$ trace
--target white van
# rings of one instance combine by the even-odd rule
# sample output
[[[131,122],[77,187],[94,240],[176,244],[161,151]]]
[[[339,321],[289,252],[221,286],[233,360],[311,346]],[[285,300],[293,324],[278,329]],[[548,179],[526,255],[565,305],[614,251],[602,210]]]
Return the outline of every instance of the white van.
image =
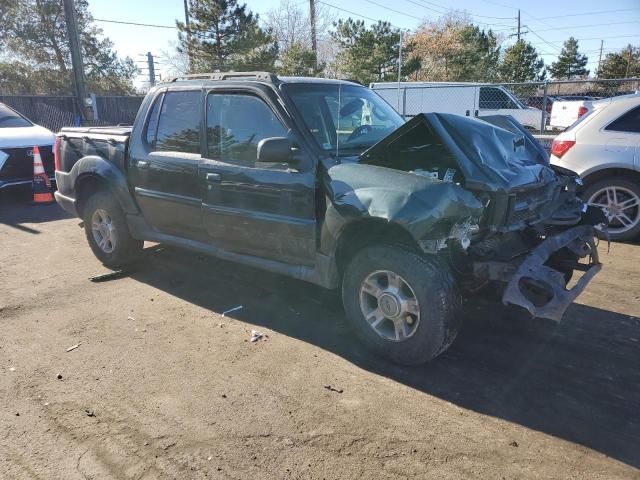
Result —
[[[466,116],[511,115],[523,125],[533,129],[539,129],[542,121],[542,110],[526,106],[510,92],[502,86],[474,83],[414,82],[380,82],[370,84],[370,87],[406,118],[427,112],[450,113]]]

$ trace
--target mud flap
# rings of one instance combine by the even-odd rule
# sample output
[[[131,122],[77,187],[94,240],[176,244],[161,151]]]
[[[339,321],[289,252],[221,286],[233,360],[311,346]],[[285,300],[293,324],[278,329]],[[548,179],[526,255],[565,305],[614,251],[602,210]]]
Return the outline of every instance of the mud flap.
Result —
[[[594,239],[594,230],[592,226],[586,225],[576,227],[547,238],[534,249],[520,265],[506,287],[502,300],[504,304],[512,304],[520,306],[526,309],[535,317],[545,318],[560,321],[567,308],[584,289],[593,276],[599,272],[602,266],[599,262],[597,250]],[[563,274],[545,265],[551,255],[564,247],[569,248],[581,258],[591,256],[588,268],[573,288],[569,290],[565,289],[565,280]],[[521,283],[522,279],[532,280],[548,287],[551,291],[552,297],[542,305],[538,306],[534,305],[533,301],[524,294]]]

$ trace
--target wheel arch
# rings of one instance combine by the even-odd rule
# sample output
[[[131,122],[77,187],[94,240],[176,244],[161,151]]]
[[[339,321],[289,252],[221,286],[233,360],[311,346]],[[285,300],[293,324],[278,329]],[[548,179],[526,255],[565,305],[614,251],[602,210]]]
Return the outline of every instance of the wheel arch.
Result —
[[[92,192],[100,190],[106,190],[113,194],[118,203],[125,213],[140,213],[129,190],[127,180],[125,174],[115,165],[102,157],[96,156],[88,156],[82,158],[74,165],[70,174],[75,180],[73,181],[77,204],[78,214],[82,217],[84,205]]]
[[[599,170],[593,171],[581,178],[584,184],[581,190],[584,192],[589,187],[599,181],[609,178],[620,176],[631,179],[640,185],[640,172],[631,168],[617,167],[610,168],[604,168]]]
[[[364,248],[371,246],[387,244],[392,245],[400,245],[410,250],[420,253],[419,246],[407,229],[396,223],[380,218],[370,217],[352,221],[343,228],[338,238],[335,250],[335,260],[339,275],[342,276],[346,267],[353,256]]]

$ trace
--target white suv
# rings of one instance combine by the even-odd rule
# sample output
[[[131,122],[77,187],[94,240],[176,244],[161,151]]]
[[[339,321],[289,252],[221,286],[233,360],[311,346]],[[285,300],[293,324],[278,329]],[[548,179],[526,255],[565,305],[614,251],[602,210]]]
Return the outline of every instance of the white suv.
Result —
[[[554,139],[551,151],[551,163],[575,171],[582,177],[584,184],[582,198],[590,204],[601,207],[609,220],[609,233],[611,238],[617,240],[628,240],[640,234],[640,94],[632,94],[593,102],[593,108],[570,127]]]

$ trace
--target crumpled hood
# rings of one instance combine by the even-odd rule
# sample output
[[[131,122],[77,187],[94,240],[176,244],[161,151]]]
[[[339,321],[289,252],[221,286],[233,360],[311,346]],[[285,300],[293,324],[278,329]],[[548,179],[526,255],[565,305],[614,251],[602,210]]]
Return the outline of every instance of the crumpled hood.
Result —
[[[407,146],[406,138],[409,134],[418,148],[421,138],[438,138],[454,158],[465,178],[465,186],[469,188],[490,191],[506,191],[551,181],[557,177],[549,165],[548,156],[531,135],[513,119],[508,117],[496,118],[492,120],[493,125],[484,121],[451,114],[437,113],[424,113],[418,115],[361,154],[361,162],[380,164],[393,168],[393,163]],[[420,130],[415,129],[423,129],[425,135],[420,135]]]
[[[471,218],[477,221],[482,213],[483,207],[479,200],[470,192],[455,184],[427,178],[393,169],[354,163],[343,163],[329,168],[325,182],[333,207],[344,217],[375,217],[385,219],[403,226],[416,238],[428,238],[431,233],[436,234],[438,229],[433,228],[444,219],[449,227],[456,222]]]

